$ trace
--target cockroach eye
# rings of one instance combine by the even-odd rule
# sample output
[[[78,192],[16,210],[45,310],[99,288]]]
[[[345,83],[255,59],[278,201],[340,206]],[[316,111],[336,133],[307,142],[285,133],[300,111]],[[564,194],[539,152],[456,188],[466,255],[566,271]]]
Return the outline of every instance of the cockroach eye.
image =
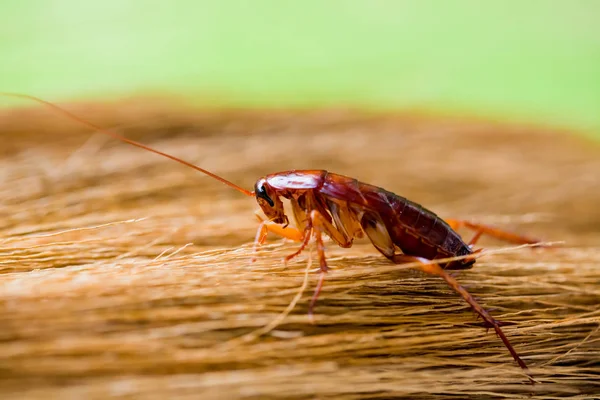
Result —
[[[274,202],[268,195],[264,187],[264,184],[262,180],[261,180],[256,183],[255,188],[255,194],[257,198],[261,198],[268,202],[271,207],[274,207]]]

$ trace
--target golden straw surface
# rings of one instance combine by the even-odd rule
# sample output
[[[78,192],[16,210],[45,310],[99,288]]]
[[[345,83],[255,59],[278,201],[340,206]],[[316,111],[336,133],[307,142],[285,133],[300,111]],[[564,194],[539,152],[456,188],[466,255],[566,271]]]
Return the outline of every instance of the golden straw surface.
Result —
[[[154,101],[130,101],[114,105],[81,104],[64,106],[83,117],[206,168],[249,189],[261,175],[287,169],[325,169],[375,184],[418,202],[445,217],[468,218],[565,244],[546,250],[520,249],[481,257],[473,269],[455,275],[497,319],[516,323],[503,329],[540,384],[531,387],[498,338],[481,327],[468,306],[439,279],[388,262],[366,241],[344,250],[326,242],[331,270],[316,308],[316,325],[310,325],[306,310],[318,274],[308,273],[307,288],[300,297],[309,251],[284,268],[281,260],[298,246],[273,238],[260,250],[257,263],[249,263],[256,225],[254,200],[178,164],[100,135],[37,107],[3,113],[0,117],[0,388],[2,399],[91,398],[247,398],[437,399],[521,397],[587,399],[600,398],[600,149],[596,144],[549,131],[466,119],[337,111],[199,111]],[[482,239],[484,247],[496,250],[510,245]],[[279,317],[294,299],[298,303],[284,319]]]

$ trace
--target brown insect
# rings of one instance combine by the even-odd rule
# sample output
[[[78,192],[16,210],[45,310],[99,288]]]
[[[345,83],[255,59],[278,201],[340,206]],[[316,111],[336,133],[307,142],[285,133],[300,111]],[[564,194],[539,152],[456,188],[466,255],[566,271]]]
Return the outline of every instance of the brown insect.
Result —
[[[300,249],[284,258],[286,262],[300,254],[314,236],[316,242],[321,274],[308,310],[311,314],[323,285],[325,275],[328,269],[322,235],[325,234],[341,247],[351,247],[354,239],[366,235],[377,250],[394,263],[419,262],[421,271],[439,276],[468,303],[483,320],[486,327],[493,328],[520,367],[528,374],[530,381],[534,382],[525,363],[519,356],[503,332],[498,322],[446,271],[472,268],[477,251],[471,248],[483,234],[513,243],[524,244],[539,244],[539,240],[500,230],[490,226],[459,220],[441,218],[431,211],[416,203],[378,187],[344,176],[322,170],[298,170],[275,173],[259,179],[254,186],[254,191],[248,191],[225,179],[181,159],[154,149],[110,131],[101,128],[47,101],[28,95],[0,93],[7,96],[25,98],[41,103],[70,118],[100,132],[122,141],[176,161],[214,178],[248,196],[254,196],[268,220],[260,222],[255,241],[255,246],[265,242],[268,231],[301,243]],[[282,198],[290,202],[297,228],[288,227],[289,220],[284,210]],[[475,236],[467,243],[455,232],[460,226],[475,230]],[[459,260],[435,263],[430,261],[462,256]]]

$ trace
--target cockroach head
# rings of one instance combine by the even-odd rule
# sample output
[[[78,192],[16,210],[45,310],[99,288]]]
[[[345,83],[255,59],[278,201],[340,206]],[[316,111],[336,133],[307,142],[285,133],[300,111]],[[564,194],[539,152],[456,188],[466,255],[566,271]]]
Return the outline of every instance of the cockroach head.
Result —
[[[287,224],[288,220],[284,212],[283,204],[276,192],[263,177],[255,183],[254,191],[257,202],[268,219],[273,222],[281,224]]]

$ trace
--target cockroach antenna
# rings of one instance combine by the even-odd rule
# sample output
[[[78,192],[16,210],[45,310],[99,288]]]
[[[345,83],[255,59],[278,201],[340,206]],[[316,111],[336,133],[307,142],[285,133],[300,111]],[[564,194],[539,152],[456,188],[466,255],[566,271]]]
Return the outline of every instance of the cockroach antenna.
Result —
[[[211,172],[184,160],[152,148],[141,143],[127,138],[121,135],[106,129],[100,127],[52,103],[36,97],[29,95],[14,93],[0,92],[0,95],[16,98],[28,99],[42,104],[64,115],[70,119],[78,122],[100,133],[102,133],[121,141],[159,155],[175,161],[205,174],[223,183],[244,194],[244,195],[253,197],[254,193],[243,188]]]

